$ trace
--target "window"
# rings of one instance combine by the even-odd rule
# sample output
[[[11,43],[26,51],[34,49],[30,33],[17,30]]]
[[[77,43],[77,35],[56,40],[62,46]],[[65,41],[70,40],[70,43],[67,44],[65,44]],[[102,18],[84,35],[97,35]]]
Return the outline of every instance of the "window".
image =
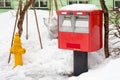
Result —
[[[84,0],[78,2],[81,4],[88,4],[88,1]]]
[[[71,32],[84,33],[89,33],[89,16],[87,15],[83,16],[77,15],[78,16],[68,15],[60,15],[59,18],[60,16],[59,21],[59,27],[60,31],[65,32]]]
[[[82,4],[80,3],[84,4],[87,4],[88,2],[88,0],[69,0],[69,3],[67,4]]]
[[[120,8],[120,1],[115,1],[115,7]]]
[[[69,4],[77,4],[77,0],[69,0]]]
[[[10,0],[5,0],[5,4],[8,8],[9,6],[10,8],[11,4]]]
[[[47,0],[41,0],[40,3],[40,7],[47,7]]]
[[[11,0],[0,0],[0,8],[11,8]]]
[[[0,8],[3,7],[4,7],[4,2],[1,0],[0,1]]]
[[[33,6],[37,8],[48,8],[48,0],[35,0],[35,2]]]

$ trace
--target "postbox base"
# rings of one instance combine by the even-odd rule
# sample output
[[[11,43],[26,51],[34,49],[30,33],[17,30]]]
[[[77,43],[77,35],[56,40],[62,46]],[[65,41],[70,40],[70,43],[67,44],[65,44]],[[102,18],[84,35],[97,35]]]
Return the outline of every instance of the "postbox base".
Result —
[[[87,72],[88,70],[88,53],[87,52],[75,51],[74,52],[74,76],[77,76],[84,72]]]

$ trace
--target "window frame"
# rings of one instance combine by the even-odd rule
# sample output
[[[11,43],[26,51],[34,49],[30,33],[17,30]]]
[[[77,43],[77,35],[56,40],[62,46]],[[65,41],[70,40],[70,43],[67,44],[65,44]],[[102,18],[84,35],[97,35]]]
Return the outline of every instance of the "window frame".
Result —
[[[89,2],[89,0],[86,0],[86,3],[82,3],[82,0],[75,0],[75,2],[75,4],[88,4]],[[68,0],[68,5],[70,5],[70,3],[70,1],[74,1],[73,0]],[[74,3],[71,3],[72,4],[74,4]]]
[[[48,6],[49,0],[37,0],[35,1],[36,3],[35,7],[34,5],[32,5],[32,9],[33,7],[43,9],[48,9]],[[48,5],[44,7],[44,5],[42,8],[41,3],[41,1],[46,1],[46,5]],[[37,6],[36,7],[36,5],[37,5]]]
[[[74,0],[69,0],[68,2],[69,6],[71,4],[77,4],[79,2],[76,0],[72,1]],[[70,3],[70,1],[71,1],[71,2]]]
[[[82,2],[82,0],[79,0],[79,4],[88,4],[89,2],[90,1],[86,0],[86,2]]]
[[[116,8],[120,8],[120,1],[118,0],[116,0],[114,3],[114,7]],[[118,3],[117,4],[117,2],[118,2]]]
[[[7,8],[11,8],[12,4],[12,1],[10,0],[9,1],[5,0],[0,0],[0,3],[4,5],[0,5],[0,9]],[[9,4],[9,6],[6,5]]]

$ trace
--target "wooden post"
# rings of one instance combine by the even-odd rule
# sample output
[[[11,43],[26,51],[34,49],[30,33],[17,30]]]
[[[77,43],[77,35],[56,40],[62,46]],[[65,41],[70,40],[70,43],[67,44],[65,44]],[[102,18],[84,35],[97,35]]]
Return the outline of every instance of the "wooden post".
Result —
[[[58,1],[54,0],[56,10],[56,14],[57,14],[58,6],[57,2]]]
[[[40,44],[41,49],[43,49],[42,42],[40,34],[39,27],[38,23],[37,16],[35,8],[34,7],[34,11],[36,22],[38,33]]]
[[[26,12],[26,38],[28,41],[28,9]],[[26,0],[26,4],[27,2],[27,0]]]
[[[53,0],[50,1],[52,1],[51,4],[51,15],[53,15]]]
[[[28,11],[26,11],[26,38],[28,41]]]
[[[50,8],[49,13],[49,18],[48,22],[50,22],[50,17],[52,8],[51,4],[52,6],[52,0],[49,0],[50,7],[49,5]]]
[[[19,12],[20,8],[20,1],[18,7],[16,14],[16,17],[14,27],[12,38],[11,45],[12,48],[14,36],[15,32],[18,19]],[[11,57],[11,53],[9,53],[8,63],[10,63]]]

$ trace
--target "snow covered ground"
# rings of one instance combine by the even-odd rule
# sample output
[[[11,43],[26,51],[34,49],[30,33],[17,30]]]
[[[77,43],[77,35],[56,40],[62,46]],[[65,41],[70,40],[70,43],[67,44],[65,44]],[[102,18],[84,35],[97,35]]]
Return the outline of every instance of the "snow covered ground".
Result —
[[[50,40],[48,37],[48,31],[46,27],[43,22],[43,18],[46,17],[48,17],[49,13],[48,11],[37,10],[37,14],[39,22],[39,26],[42,40],[43,45],[43,49],[40,49],[39,41],[38,37],[37,28],[36,26],[34,14],[32,10],[29,10],[29,38],[30,39],[26,40],[26,23],[24,20],[24,24],[23,26],[24,30],[21,39],[23,46],[26,50],[26,52],[23,56],[23,60],[24,64],[23,66],[18,66],[14,69],[12,69],[12,68],[14,64],[13,55],[11,57],[11,61],[9,64],[7,63],[8,59],[10,46],[11,44],[12,36],[14,25],[15,19],[15,15],[14,11],[9,11],[4,13],[0,13],[0,80],[120,80],[120,75],[119,77],[120,71],[120,58],[115,59],[111,58],[107,59],[104,58],[104,53],[102,48],[101,50],[88,54],[88,61],[89,71],[80,75],[81,76],[74,77],[76,76],[70,77],[66,76],[67,74],[71,74],[73,71],[73,52],[69,50],[66,50],[58,49],[58,44],[57,39]]]

